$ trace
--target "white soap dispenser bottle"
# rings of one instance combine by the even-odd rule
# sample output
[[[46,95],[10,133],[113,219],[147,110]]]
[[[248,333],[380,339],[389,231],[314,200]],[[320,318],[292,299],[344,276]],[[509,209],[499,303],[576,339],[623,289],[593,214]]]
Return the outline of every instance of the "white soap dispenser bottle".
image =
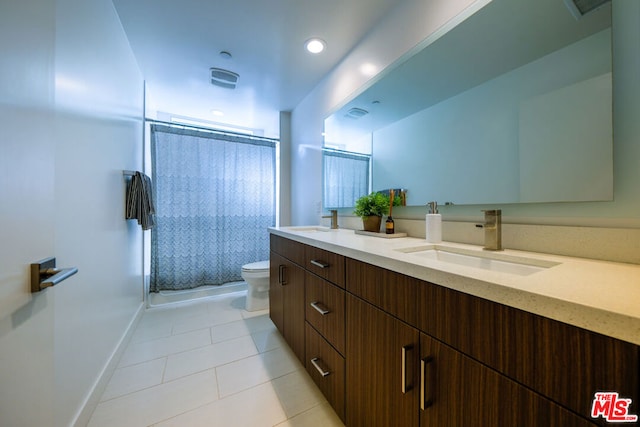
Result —
[[[441,216],[438,212],[437,205],[437,201],[433,201],[426,204],[429,208],[429,213],[426,214],[426,238],[427,242],[432,243],[440,243],[442,240],[442,220]]]

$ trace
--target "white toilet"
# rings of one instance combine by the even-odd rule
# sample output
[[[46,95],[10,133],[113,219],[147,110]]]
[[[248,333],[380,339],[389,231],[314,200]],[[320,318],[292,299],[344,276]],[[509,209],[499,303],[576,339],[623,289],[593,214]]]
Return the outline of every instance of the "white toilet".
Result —
[[[241,276],[248,283],[248,288],[245,307],[247,311],[255,311],[267,309],[269,306],[268,293],[269,295],[269,260],[246,264],[242,266]]]

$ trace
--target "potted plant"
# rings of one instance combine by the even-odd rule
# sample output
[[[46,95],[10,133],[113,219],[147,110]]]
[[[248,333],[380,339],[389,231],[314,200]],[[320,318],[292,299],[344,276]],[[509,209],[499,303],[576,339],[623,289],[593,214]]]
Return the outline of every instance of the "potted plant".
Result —
[[[371,194],[363,196],[356,200],[354,214],[362,218],[365,231],[379,232],[382,218],[382,216],[388,213],[389,209],[389,198],[382,193],[372,192]]]

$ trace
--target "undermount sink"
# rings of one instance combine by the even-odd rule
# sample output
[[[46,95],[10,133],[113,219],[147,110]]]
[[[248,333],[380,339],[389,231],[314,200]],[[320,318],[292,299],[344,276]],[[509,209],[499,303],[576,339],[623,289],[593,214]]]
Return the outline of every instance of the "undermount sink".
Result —
[[[332,230],[328,227],[320,226],[293,226],[288,228],[288,230],[296,232],[328,232]]]
[[[435,245],[425,245],[408,248],[396,249],[397,251],[428,259],[436,260],[459,265],[486,270],[525,276],[540,272],[559,264],[559,263],[543,260],[506,254],[499,252],[479,252],[458,248],[452,248]]]

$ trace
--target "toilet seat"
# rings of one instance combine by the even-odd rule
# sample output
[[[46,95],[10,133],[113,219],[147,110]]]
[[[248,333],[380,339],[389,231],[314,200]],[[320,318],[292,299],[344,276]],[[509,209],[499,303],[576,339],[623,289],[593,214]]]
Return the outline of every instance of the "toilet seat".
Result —
[[[265,260],[266,261],[260,261],[247,264],[243,265],[242,268],[242,272],[249,273],[268,273],[269,271],[269,261]]]

